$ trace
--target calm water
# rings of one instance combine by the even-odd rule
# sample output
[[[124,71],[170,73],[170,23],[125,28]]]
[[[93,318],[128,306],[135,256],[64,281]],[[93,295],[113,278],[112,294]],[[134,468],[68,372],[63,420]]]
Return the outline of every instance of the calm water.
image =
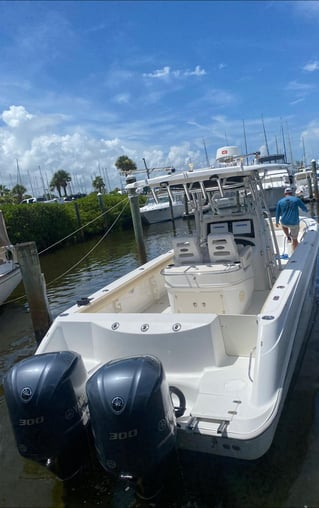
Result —
[[[203,455],[199,457],[189,453],[179,453],[179,466],[173,472],[160,498],[150,503],[136,500],[130,490],[125,490],[108,477],[96,463],[93,471],[87,472],[69,482],[63,484],[42,468],[20,457],[16,449],[9,422],[1,383],[0,390],[0,508],[7,508],[69,508],[102,506],[106,508],[135,508],[147,506],[166,508],[246,508],[253,507],[286,508],[319,507],[319,317],[315,316],[315,321],[303,362],[287,400],[273,444],[269,452],[257,461],[243,462]],[[86,296],[140,264],[133,233],[128,232],[109,235],[95,250],[96,240],[61,250],[49,255],[40,257],[41,267],[45,276],[50,307],[54,317],[82,297]],[[32,354],[35,349],[30,319],[25,301],[21,299],[0,308],[0,371],[1,379],[14,362]],[[145,231],[145,245],[147,258],[151,259],[171,247],[170,241],[174,233],[170,223],[149,226]],[[188,232],[192,225],[180,219],[175,224],[179,234]],[[23,293],[21,289],[13,294],[16,299]],[[90,255],[74,267],[90,251]]]

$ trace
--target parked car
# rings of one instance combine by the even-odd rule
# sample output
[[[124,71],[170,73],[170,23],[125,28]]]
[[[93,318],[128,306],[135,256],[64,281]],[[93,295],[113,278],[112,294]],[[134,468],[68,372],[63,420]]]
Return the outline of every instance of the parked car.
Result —
[[[33,197],[29,197],[31,198],[27,198],[21,201],[21,204],[43,203],[45,204],[58,203],[64,203],[64,202],[63,198],[56,198],[56,197],[49,199],[47,199],[43,197],[37,197],[39,198]]]

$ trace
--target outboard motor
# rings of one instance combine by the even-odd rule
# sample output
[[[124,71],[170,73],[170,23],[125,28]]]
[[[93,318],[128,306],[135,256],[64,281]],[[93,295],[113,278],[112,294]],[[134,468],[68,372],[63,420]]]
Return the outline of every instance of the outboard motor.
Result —
[[[169,389],[161,362],[155,357],[145,355],[112,361],[103,365],[100,369],[96,371],[88,381],[86,387],[93,435],[99,460],[104,469],[109,472],[132,485],[143,494],[147,491],[144,485],[152,483],[151,489],[158,490],[159,468],[175,450],[176,440],[176,419]],[[147,497],[152,497],[147,486],[148,492]]]
[[[40,354],[30,357],[13,366],[4,379],[4,386],[5,396],[18,449],[22,456],[44,465],[62,480],[73,477],[88,458],[89,442],[88,423],[89,419],[85,386],[87,379],[87,373],[82,359],[79,354],[69,351],[63,351]]]

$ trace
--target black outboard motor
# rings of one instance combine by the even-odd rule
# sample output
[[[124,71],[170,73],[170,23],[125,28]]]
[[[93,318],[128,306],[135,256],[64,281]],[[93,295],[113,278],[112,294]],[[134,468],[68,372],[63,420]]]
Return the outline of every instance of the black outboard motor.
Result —
[[[87,391],[92,430],[99,461],[105,470],[128,482],[144,493],[146,482],[150,480],[154,481],[159,479],[158,469],[170,455],[174,453],[176,442],[176,420],[171,397],[162,364],[157,358],[145,355],[112,361],[102,366],[87,382]],[[158,484],[154,484],[154,489],[158,489]]]
[[[24,360],[13,366],[4,379],[4,386],[5,396],[18,449],[22,456],[37,462],[51,470],[56,476],[63,480],[72,477],[88,459],[89,441],[88,422],[89,418],[85,385],[87,378],[87,373],[80,355],[70,351],[63,351],[36,355]]]

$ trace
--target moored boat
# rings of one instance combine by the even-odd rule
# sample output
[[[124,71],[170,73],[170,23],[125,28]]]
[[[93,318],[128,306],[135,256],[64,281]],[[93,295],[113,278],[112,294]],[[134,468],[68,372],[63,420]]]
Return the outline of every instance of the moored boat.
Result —
[[[314,199],[315,195],[315,191],[314,172],[310,166],[305,168],[301,169],[294,174],[294,179],[296,187],[295,194],[303,200],[303,201],[308,202]],[[318,182],[319,173],[316,169],[317,180]]]
[[[276,154],[260,157],[257,162],[263,165],[275,162],[280,164],[277,168],[270,168],[265,165],[265,169],[261,168],[260,175],[262,182],[266,203],[271,212],[276,209],[277,202],[281,199],[284,194],[284,189],[287,187],[295,188],[293,174],[290,165],[285,162],[285,154]]]
[[[11,243],[8,236],[2,212],[0,210],[0,305],[2,305],[16,288],[21,281],[22,278],[21,273],[16,256],[15,247]]]
[[[67,443],[83,442],[83,435],[92,434],[98,459],[107,472],[139,486],[144,478],[155,477],[155,472],[177,448],[249,460],[262,456],[271,445],[291,381],[304,348],[315,305],[315,274],[319,244],[318,224],[313,218],[301,217],[299,245],[293,253],[281,228],[277,228],[266,204],[260,174],[260,164],[243,165],[242,158],[233,158],[216,167],[148,179],[147,186],[157,188],[163,183],[168,192],[184,191],[188,201],[194,203],[196,234],[173,238],[172,249],[80,301],[57,317],[33,356],[15,365],[6,376],[4,385],[7,404],[19,451],[25,457],[47,465],[52,471],[59,473],[57,466],[65,461]],[[83,457],[73,455],[74,462],[66,468],[68,476],[77,471]],[[130,192],[137,192],[145,182],[132,182],[127,185]],[[209,202],[212,209],[204,214],[200,205]],[[268,164],[268,169],[280,169],[280,164]]]
[[[149,196],[145,205],[140,208],[140,212],[142,220],[145,224],[152,224],[177,219],[182,217],[185,211],[185,206],[181,195],[174,195],[170,196],[166,193],[158,193],[154,189],[152,195]]]

